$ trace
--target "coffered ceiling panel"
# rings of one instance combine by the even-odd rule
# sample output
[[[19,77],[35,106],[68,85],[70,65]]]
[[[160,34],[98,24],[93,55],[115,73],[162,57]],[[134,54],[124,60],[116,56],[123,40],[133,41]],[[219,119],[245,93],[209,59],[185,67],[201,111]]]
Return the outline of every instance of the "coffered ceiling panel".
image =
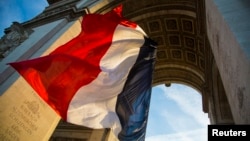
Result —
[[[185,83],[201,90],[205,82],[206,61],[206,45],[205,41],[204,8],[203,0],[134,0],[121,0],[110,4],[110,7],[105,9],[107,11],[120,4],[123,4],[123,15],[127,18],[138,23],[143,28],[150,38],[151,38],[158,43],[156,66],[154,72],[154,84],[169,83],[176,82],[181,83]]]

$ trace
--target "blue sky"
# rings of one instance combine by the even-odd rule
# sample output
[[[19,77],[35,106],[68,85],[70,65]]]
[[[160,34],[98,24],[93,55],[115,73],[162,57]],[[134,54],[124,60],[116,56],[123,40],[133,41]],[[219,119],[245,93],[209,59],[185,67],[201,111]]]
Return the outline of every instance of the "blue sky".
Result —
[[[152,93],[150,108],[149,119],[146,136],[146,141],[207,141],[207,125],[209,122],[208,115],[202,112],[202,105],[201,96],[198,92],[191,88],[183,85],[177,84],[172,84],[171,87],[165,87],[164,85],[160,85],[153,88]],[[46,0],[1,0],[0,3],[0,36],[4,35],[3,33],[4,29],[10,26],[13,21],[17,21],[21,23],[30,19],[34,17],[44,10],[44,8],[48,5]]]
[[[16,21],[21,23],[28,20],[33,18],[38,14],[43,11],[48,4],[46,0],[0,0],[0,20],[1,18],[0,25],[0,35],[1,37],[5,34],[3,33],[5,28],[10,27],[13,21]]]
[[[147,136],[146,141],[168,141],[166,140],[173,141],[207,141],[207,126],[209,123],[208,115],[203,113],[202,109],[202,105],[201,96],[197,91],[190,87],[184,85],[178,84],[172,84],[171,87],[166,87],[163,85],[159,85],[153,88],[152,93],[150,107],[149,118],[149,122],[147,128]]]

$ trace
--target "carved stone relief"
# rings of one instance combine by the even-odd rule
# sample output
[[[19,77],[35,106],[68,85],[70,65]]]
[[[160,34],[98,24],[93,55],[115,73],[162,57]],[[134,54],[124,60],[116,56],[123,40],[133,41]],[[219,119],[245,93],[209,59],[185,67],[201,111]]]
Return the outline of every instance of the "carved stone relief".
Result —
[[[21,43],[25,41],[33,31],[34,30],[29,29],[25,29],[21,24],[17,22],[13,22],[13,23],[10,28],[10,32],[9,32],[3,36],[0,40],[0,59],[2,59],[6,57],[14,48],[18,47]]]

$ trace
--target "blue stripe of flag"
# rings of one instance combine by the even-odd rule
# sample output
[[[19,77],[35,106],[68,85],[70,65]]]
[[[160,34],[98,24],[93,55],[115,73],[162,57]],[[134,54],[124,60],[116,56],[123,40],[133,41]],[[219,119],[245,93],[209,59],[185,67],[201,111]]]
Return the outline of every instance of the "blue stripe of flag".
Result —
[[[120,141],[144,141],[145,137],[147,122],[151,97],[152,81],[155,59],[156,43],[149,38],[145,38],[145,43],[140,49],[139,55],[136,61],[129,74],[123,90],[118,96],[116,108],[116,112],[120,120],[122,126],[122,130],[119,134],[118,137]]]

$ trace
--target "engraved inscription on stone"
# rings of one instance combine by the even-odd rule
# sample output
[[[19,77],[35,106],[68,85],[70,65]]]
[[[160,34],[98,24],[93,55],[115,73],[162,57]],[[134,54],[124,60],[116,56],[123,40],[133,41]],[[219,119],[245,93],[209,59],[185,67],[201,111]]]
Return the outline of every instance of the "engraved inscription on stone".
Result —
[[[22,134],[31,135],[38,130],[38,125],[37,123],[41,117],[41,115],[39,111],[39,103],[36,101],[31,101],[25,100],[21,105],[15,106],[12,107],[7,116],[9,125],[6,126],[8,127],[4,129],[0,129],[3,131],[0,131],[0,140],[3,141],[20,141],[20,136],[24,135]]]

